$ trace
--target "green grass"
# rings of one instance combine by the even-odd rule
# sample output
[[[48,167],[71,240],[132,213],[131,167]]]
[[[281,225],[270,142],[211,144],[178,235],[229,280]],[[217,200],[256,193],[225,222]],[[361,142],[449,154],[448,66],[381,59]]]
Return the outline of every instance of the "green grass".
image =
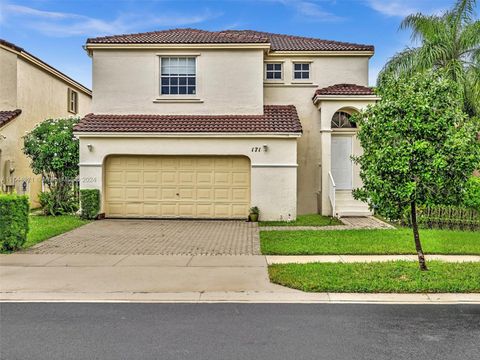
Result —
[[[344,230],[316,231],[260,231],[261,249],[263,254],[276,255],[353,254],[416,254],[415,250],[412,231],[407,228],[387,230]],[[463,254],[476,255],[480,254],[480,232],[441,230],[433,230],[425,229],[420,231],[421,242],[425,253],[434,254]]]
[[[418,263],[413,261],[396,261],[398,262],[352,263],[322,263],[300,264],[276,264],[269,267],[270,280],[274,283],[308,292],[349,292],[372,293],[422,293],[426,292],[433,293],[443,292],[448,293],[480,293],[480,263],[449,263],[437,261],[427,261],[428,271],[423,272],[418,269]]]
[[[296,220],[288,222],[286,221],[263,221],[259,222],[259,226],[321,226],[338,225],[342,225],[342,222],[337,219],[332,217],[324,216],[317,214],[309,214],[305,215],[298,215]]]
[[[79,217],[71,215],[65,215],[61,216],[30,216],[30,221],[29,225],[30,229],[27,236],[27,240],[23,247],[24,249],[32,246],[47,239],[71,230],[88,223],[89,221],[80,219]]]

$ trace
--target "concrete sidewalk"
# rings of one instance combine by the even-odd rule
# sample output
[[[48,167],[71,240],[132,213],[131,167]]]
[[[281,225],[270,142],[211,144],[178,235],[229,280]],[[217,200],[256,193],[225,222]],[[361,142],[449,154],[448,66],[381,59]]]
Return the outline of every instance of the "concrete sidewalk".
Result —
[[[40,254],[13,254],[0,256],[0,301],[39,301],[120,302],[208,302],[329,303],[355,302],[368,303],[480,303],[480,294],[359,294],[307,293],[270,283],[267,268],[268,263],[291,262],[296,260],[311,261],[360,261],[359,257],[333,256],[328,257],[214,256],[117,255],[103,255],[81,254],[64,255]],[[366,257],[362,261],[367,261],[378,257]],[[456,261],[462,261],[463,257],[456,257]],[[392,259],[384,256],[383,261]],[[468,261],[473,261],[471,256]],[[478,256],[475,261],[480,261]]]

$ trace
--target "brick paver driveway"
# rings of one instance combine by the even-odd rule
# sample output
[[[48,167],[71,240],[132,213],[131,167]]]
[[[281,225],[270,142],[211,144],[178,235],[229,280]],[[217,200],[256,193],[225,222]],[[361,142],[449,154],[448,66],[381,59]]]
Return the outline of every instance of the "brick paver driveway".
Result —
[[[139,255],[253,255],[260,254],[258,228],[256,224],[239,221],[210,221],[178,220],[104,220],[96,221],[41,243],[27,250],[26,253],[49,254],[110,254]]]

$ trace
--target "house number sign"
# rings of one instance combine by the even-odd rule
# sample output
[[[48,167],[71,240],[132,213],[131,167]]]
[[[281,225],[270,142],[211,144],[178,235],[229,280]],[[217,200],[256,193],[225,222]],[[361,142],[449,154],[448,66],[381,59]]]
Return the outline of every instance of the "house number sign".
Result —
[[[262,150],[262,147],[252,147],[251,150],[251,152],[262,152],[263,148]]]

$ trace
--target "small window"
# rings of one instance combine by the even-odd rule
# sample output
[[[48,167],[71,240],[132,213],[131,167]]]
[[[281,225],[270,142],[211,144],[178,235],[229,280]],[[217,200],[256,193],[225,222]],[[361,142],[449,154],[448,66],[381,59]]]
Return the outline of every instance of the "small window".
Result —
[[[77,114],[78,112],[78,93],[75,91],[69,88],[68,91],[68,111],[74,114]]]
[[[293,76],[295,80],[306,80],[310,79],[310,63],[294,63],[294,73],[293,71],[294,76]]]
[[[266,63],[265,66],[265,78],[268,80],[280,80],[283,78],[282,73],[282,63]]]
[[[350,120],[351,116],[350,114],[342,111],[338,111],[333,115],[331,123],[331,128],[355,128],[357,127],[355,123],[354,123]]]
[[[161,57],[161,95],[196,95],[196,57]]]

